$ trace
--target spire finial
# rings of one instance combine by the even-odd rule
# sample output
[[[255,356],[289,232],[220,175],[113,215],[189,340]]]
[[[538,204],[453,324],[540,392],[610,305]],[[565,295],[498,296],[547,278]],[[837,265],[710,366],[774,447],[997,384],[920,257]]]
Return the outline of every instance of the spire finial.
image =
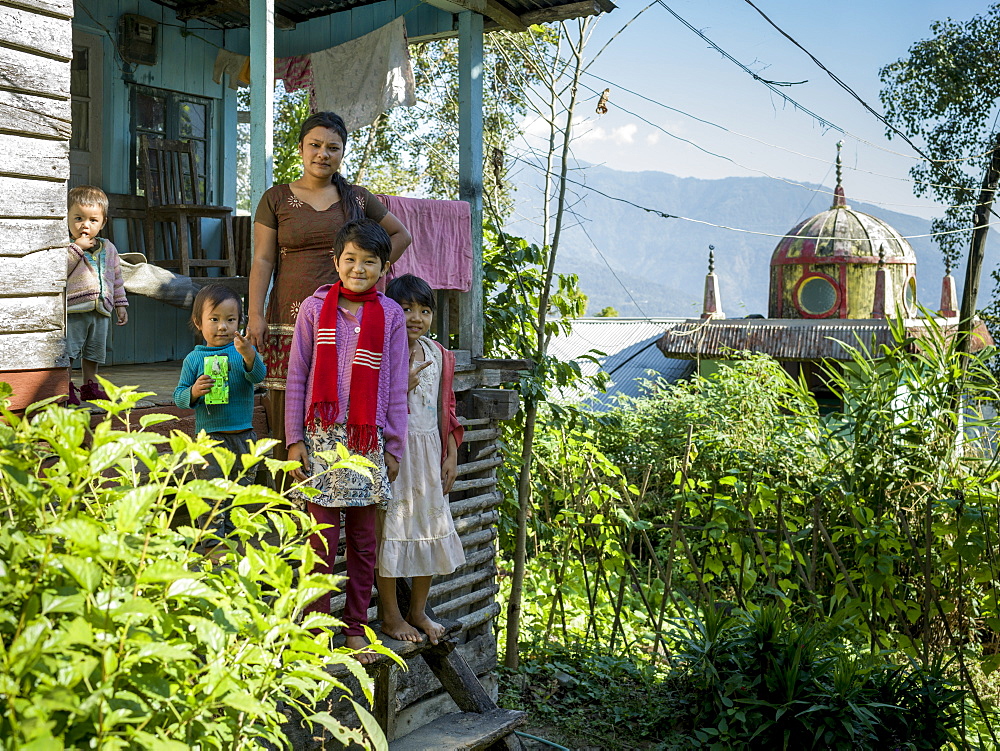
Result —
[[[885,248],[884,244],[880,244],[879,249],[878,258],[879,256],[878,267],[880,269],[884,268],[885,264]]]
[[[837,150],[836,163],[836,185],[834,195],[834,200],[832,208],[841,207],[846,207],[846,202],[845,193],[842,184],[842,150],[844,142],[841,140],[836,143]]]
[[[714,245],[709,244],[709,258],[708,273],[710,274],[714,273]]]

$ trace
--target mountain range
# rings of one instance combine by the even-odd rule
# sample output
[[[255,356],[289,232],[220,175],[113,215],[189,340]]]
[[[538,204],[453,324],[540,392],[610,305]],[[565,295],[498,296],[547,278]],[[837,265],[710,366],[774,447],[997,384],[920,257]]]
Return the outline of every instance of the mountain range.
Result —
[[[588,295],[588,316],[610,305],[622,316],[700,316],[709,249],[713,245],[723,310],[729,318],[767,313],[770,258],[779,238],[729,230],[676,218],[666,218],[641,207],[719,225],[775,235],[786,233],[801,221],[830,207],[832,188],[807,184],[808,188],[824,192],[810,192],[796,185],[765,177],[733,177],[711,180],[678,177],[662,171],[627,172],[581,163],[569,174],[572,212],[566,221],[556,266],[558,272],[578,274],[582,290]],[[909,239],[917,258],[918,299],[932,310],[938,307],[944,266],[941,254],[931,237]],[[846,185],[848,206],[886,221],[904,237],[930,233],[930,220],[851,200],[850,185]],[[517,186],[515,217],[541,217],[540,171],[527,169],[533,177]],[[1000,263],[1000,241],[988,243],[980,290],[980,307],[991,294],[994,285],[988,274]],[[506,225],[509,232],[537,241],[537,225],[517,218]],[[964,279],[964,266],[954,271],[960,290]]]

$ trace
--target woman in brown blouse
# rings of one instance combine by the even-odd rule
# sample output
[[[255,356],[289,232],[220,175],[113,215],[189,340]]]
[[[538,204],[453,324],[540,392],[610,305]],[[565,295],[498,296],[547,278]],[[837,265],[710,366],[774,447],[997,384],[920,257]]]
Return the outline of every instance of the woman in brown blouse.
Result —
[[[249,278],[248,337],[261,353],[267,367],[265,407],[272,437],[281,441],[274,449],[275,458],[285,459],[284,422],[285,381],[291,341],[299,305],[320,286],[338,281],[332,257],[333,240],[346,221],[366,216],[378,222],[389,234],[392,246],[391,262],[397,261],[411,241],[409,233],[375,196],[363,187],[351,185],[339,172],[348,138],[343,119],[331,112],[319,112],[308,118],[300,128],[300,152],[303,164],[303,176],[289,184],[275,185],[265,192],[256,210],[254,221],[254,256]],[[264,305],[273,276],[266,314]]]

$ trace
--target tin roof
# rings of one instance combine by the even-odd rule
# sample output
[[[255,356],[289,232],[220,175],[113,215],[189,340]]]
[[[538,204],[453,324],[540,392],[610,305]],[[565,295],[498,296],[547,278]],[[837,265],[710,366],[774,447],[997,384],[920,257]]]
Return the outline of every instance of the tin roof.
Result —
[[[610,376],[611,381],[605,394],[575,394],[566,396],[587,398],[587,403],[596,409],[603,410],[614,406],[619,396],[640,396],[643,381],[659,375],[671,383],[689,376],[694,370],[694,363],[686,359],[673,359],[662,354],[657,346],[665,331],[686,321],[682,318],[582,318],[573,322],[572,332],[568,335],[553,337],[548,352],[561,360],[568,361],[585,355],[593,349],[605,354],[597,356],[598,363],[586,360],[580,362],[582,373],[590,376],[601,370]]]
[[[457,12],[465,8],[475,9],[499,27],[520,30],[531,24],[557,20],[567,20],[611,11],[616,7],[611,0],[483,0],[474,3],[469,0],[442,0],[431,4]],[[180,20],[197,19],[225,29],[249,26],[250,0],[153,0],[159,4],[174,10]],[[274,0],[276,26],[287,28],[311,19],[374,4],[382,0]]]
[[[696,359],[727,359],[736,351],[749,351],[767,354],[778,360],[852,359],[843,345],[856,347],[860,344],[870,348],[892,344],[893,338],[888,321],[877,319],[863,320],[815,319],[724,319],[720,320],[688,320],[667,330],[656,344],[666,357]],[[993,343],[983,323],[979,322],[973,332],[971,350],[978,351]],[[907,332],[920,337],[926,330],[926,323],[918,318],[906,322]],[[947,334],[953,335],[958,326],[951,324],[941,326]]]

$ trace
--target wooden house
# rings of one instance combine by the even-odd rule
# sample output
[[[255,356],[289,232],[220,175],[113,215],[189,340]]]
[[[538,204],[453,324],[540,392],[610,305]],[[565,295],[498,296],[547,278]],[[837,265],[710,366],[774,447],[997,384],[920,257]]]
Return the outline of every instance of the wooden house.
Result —
[[[504,461],[497,443],[499,420],[510,418],[518,406],[513,392],[498,389],[519,363],[482,360],[482,34],[492,28],[523,30],[530,24],[597,14],[615,7],[607,0],[107,0],[0,0],[0,281],[0,378],[15,387],[15,408],[66,391],[69,365],[65,356],[66,191],[69,184],[89,182],[125,198],[137,194],[141,139],[144,134],[189,141],[197,154],[198,179],[206,204],[236,205],[237,92],[213,78],[213,68],[220,48],[251,57],[252,203],[270,184],[270,145],[274,58],[318,51],[358,37],[404,15],[409,41],[455,36],[459,37],[460,123],[460,197],[472,204],[473,290],[444,296],[443,320],[456,324],[438,332],[459,348],[456,389],[467,434],[451,505],[469,562],[461,570],[436,581],[429,600],[439,615],[457,623],[447,644],[405,672],[384,663],[377,667],[378,700],[375,711],[391,740],[455,708],[503,722],[491,730],[495,741],[510,733],[510,717],[490,713],[495,690],[496,641],[492,625],[498,612],[495,547],[498,493],[495,469]],[[137,296],[132,301],[129,326],[115,332],[110,354],[112,363],[167,361],[182,358],[192,346],[185,311]],[[399,748],[419,748],[417,737],[396,741]],[[301,733],[299,748],[313,745],[312,733]]]

